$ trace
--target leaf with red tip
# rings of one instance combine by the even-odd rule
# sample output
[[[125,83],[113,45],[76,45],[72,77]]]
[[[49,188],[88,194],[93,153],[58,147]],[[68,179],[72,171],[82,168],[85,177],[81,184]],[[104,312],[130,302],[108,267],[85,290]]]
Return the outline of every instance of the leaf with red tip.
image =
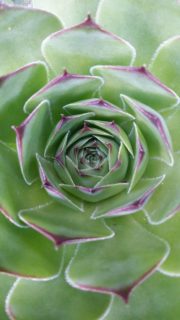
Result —
[[[56,246],[59,246],[65,243],[75,243],[93,241],[97,240],[101,240],[112,237],[113,233],[105,224],[103,220],[95,221],[90,218],[91,211],[91,207],[87,203],[85,212],[81,213],[74,209],[70,209],[64,206],[57,202],[53,202],[43,207],[39,207],[29,210],[25,210],[21,212],[20,216],[23,221],[28,225],[37,231],[41,233],[46,237],[55,243]]]
[[[95,203],[97,202],[97,203],[103,200],[105,200],[118,194],[119,195],[123,190],[128,188],[128,183],[124,182],[123,182],[112,184],[100,186],[95,186],[91,188],[86,187],[77,185],[69,185],[61,184],[62,189],[71,194],[75,197],[84,201]]]
[[[71,134],[79,128],[83,127],[84,123],[85,120],[89,120],[88,119],[93,117],[95,115],[92,113],[83,113],[85,114],[68,116],[61,115],[61,118],[52,132],[48,139],[45,151],[45,155],[48,156],[54,156],[55,152],[55,149],[56,151],[59,144],[60,144],[61,140],[68,131],[71,131]]]
[[[100,92],[103,98],[113,103],[122,107],[122,104],[119,98],[120,94],[126,95],[152,107],[158,110],[164,109],[169,107],[177,103],[178,99],[177,95],[172,90],[167,87],[156,78],[144,67],[132,67],[110,66],[96,66],[91,68],[91,72],[93,75],[100,76],[104,79],[105,83]]]
[[[92,76],[86,76],[69,74],[66,70],[63,74],[55,78],[51,81],[44,87],[31,97],[26,103],[24,107],[25,112],[29,113],[33,110],[44,100],[48,100],[51,106],[55,122],[58,123],[59,117],[62,112],[62,107],[68,103],[74,102],[82,99],[86,99],[91,98],[94,94],[102,85],[103,81],[101,78]]]
[[[148,151],[148,147],[145,139],[137,125],[134,122],[134,140],[135,156],[133,160],[132,161],[132,167],[131,172],[129,192],[131,192],[131,191],[138,182],[143,175],[145,171],[148,164],[149,156]]]
[[[44,57],[56,75],[62,72],[63,68],[67,68],[71,73],[88,74],[90,67],[98,64],[123,65],[127,65],[131,64],[134,58],[135,52],[134,48],[129,43],[115,35],[114,35],[103,29],[93,21],[89,15],[86,20],[82,23],[74,26],[68,29],[64,29],[51,35],[46,39],[44,41],[42,45],[42,50]]]
[[[37,153],[43,156],[44,152],[45,146],[49,137],[52,127],[51,119],[49,101],[43,101],[19,126],[14,128],[16,133],[16,140],[19,159],[23,176],[25,180],[30,185],[34,179],[38,176],[38,169],[36,157]]]
[[[95,292],[110,293],[117,295],[127,302],[127,301],[132,290],[155,271],[159,265],[163,262],[168,253],[168,247],[159,239],[142,228],[140,224],[139,224],[131,218],[126,217],[110,221],[109,225],[116,235],[111,239],[106,240],[93,243],[80,244],[76,254],[69,265],[66,271],[66,276],[69,283],[73,286],[82,290]]]
[[[140,128],[145,139],[147,143],[150,156],[154,156],[160,158],[169,165],[172,166],[173,164],[173,155],[171,138],[165,121],[161,115],[152,109],[148,106],[143,104],[126,96],[122,96],[122,99],[125,104],[126,108],[131,110],[136,118],[136,123]]]
[[[100,217],[113,217],[131,214],[135,213],[144,207],[145,205],[156,189],[162,182],[164,178],[165,177],[163,175],[158,177],[156,173],[156,178],[145,179],[141,179],[139,183],[135,186],[133,190],[129,193],[125,190],[120,194],[118,194],[112,198],[110,202],[108,199],[98,203],[97,204],[93,213],[92,218],[96,219]]]
[[[52,162],[48,160],[47,160],[39,155],[37,155],[37,158],[39,166],[39,170],[41,179],[43,186],[46,191],[50,196],[49,201],[55,199],[63,204],[64,204],[71,208],[75,209],[79,211],[83,211],[83,202],[79,199],[70,195],[63,190],[60,184],[62,183],[59,176],[57,174]]]
[[[46,69],[45,64],[38,62],[34,62],[21,68],[16,70],[16,71],[1,77],[0,78],[0,128],[1,126],[0,135],[0,140],[7,142],[14,143],[15,137],[14,133],[11,127],[13,125],[17,126],[23,121],[26,116],[23,111],[23,106],[29,97],[37,91],[46,84],[47,80],[47,73]]]
[[[142,319],[151,320],[159,319],[168,320],[176,320],[180,318],[179,297],[180,278],[168,277],[158,272],[153,275],[143,283],[133,292],[127,306],[117,298],[115,297],[111,306],[105,316],[104,320],[117,320],[121,319],[130,320],[138,320]]]

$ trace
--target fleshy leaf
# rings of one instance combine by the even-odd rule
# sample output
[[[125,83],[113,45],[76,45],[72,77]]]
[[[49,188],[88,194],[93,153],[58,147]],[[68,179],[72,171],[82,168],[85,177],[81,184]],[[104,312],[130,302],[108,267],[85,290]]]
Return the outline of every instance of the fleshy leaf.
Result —
[[[105,83],[100,91],[103,98],[108,100],[117,105],[122,106],[122,104],[119,98],[119,94],[127,95],[158,110],[167,108],[172,105],[176,104],[178,98],[176,94],[170,89],[163,84],[156,78],[144,67],[132,67],[110,66],[96,66],[91,68],[91,73],[94,75],[100,76],[104,79]]]
[[[64,29],[50,36],[42,42],[42,52],[46,60],[56,75],[62,72],[63,68],[67,68],[71,73],[88,74],[90,67],[100,64],[107,65],[105,64],[116,65],[127,65],[131,64],[134,56],[134,48],[126,41],[104,30],[93,21],[89,15],[84,22],[68,29]]]
[[[91,320],[100,319],[110,303],[110,298],[111,297],[95,293],[85,293],[75,289],[68,285],[63,278],[60,277],[53,280],[44,282],[32,282],[25,280],[18,281],[14,289],[8,297],[8,300],[6,306],[7,312],[10,318],[18,320],[22,319],[31,320],[29,319],[38,320],[42,320],[46,319],[51,320],[64,319],[71,320],[80,320],[79,315],[82,319]]]
[[[1,100],[0,109],[0,125],[1,129],[0,134],[0,139],[6,142],[14,142],[15,140],[14,132],[11,128],[12,125],[17,125],[23,121],[26,116],[23,111],[23,106],[27,99],[33,94],[46,84],[47,80],[47,74],[46,69],[44,64],[39,62],[34,62],[19,69],[14,72],[4,76],[0,78],[0,102]]]
[[[0,272],[11,274],[17,276],[21,276],[29,278],[47,278],[51,277],[55,275],[59,272],[61,262],[61,258],[62,252],[55,251],[53,244],[42,236],[33,230],[28,228],[21,228],[14,225],[10,222],[0,213],[0,249],[1,253],[0,262]]]
[[[71,196],[68,194],[63,190],[62,189],[60,185],[61,181],[57,174],[52,162],[48,160],[47,160],[39,155],[37,155],[37,159],[39,164],[39,170],[41,179],[43,186],[46,191],[52,198],[49,198],[49,200],[53,200],[51,199],[54,198],[64,204],[72,208],[76,209],[80,211],[83,211],[83,207],[82,209],[83,204],[80,200],[75,197]]]
[[[103,176],[97,184],[96,187],[98,186],[102,186],[108,184],[119,183],[117,182],[123,181],[124,176],[125,177],[128,167],[128,158],[127,151],[123,144],[122,144],[119,150],[118,157],[115,162],[113,166],[112,166],[107,174]]]
[[[17,148],[18,152],[19,160],[21,167],[22,173],[26,182],[30,184],[38,176],[38,169],[36,157],[37,153],[43,156],[45,147],[49,136],[52,129],[51,117],[50,113],[49,102],[44,100],[25,120],[25,121],[18,126],[14,128],[16,133]]]
[[[135,156],[132,162],[133,162],[132,169],[131,168],[132,172],[130,179],[130,182],[129,193],[132,189],[137,183],[143,175],[146,168],[147,167],[149,158],[148,153],[148,149],[146,141],[136,124],[134,124],[134,133],[135,139],[134,143],[135,149],[135,153],[134,151]]]
[[[68,103],[74,102],[82,99],[86,99],[91,98],[101,85],[102,87],[103,80],[98,77],[88,76],[74,75],[70,74],[65,71],[64,73],[51,81],[43,88],[29,99],[25,105],[24,108],[26,112],[30,112],[37,107],[39,103],[45,100],[49,100],[56,123],[59,119],[59,117],[62,112],[62,107]]]
[[[130,98],[126,96],[122,96],[122,99],[125,104],[126,108],[127,108],[133,111],[133,115],[135,115],[137,124],[141,130],[143,134],[148,145],[149,155],[159,157],[169,165],[172,167],[174,159],[173,161],[172,145],[170,135],[166,124],[162,116],[147,105],[142,104],[137,101]]]
[[[149,223],[144,217],[144,214],[140,213],[135,216],[136,220],[143,225],[144,228],[158,236],[169,244],[170,248],[170,252],[167,258],[160,268],[160,271],[168,276],[180,276],[180,261],[179,250],[180,242],[179,238],[180,218],[180,205],[174,213],[173,213],[172,217],[163,223],[157,225]]]
[[[158,164],[157,160],[151,161],[151,165],[148,169],[147,176],[158,175],[162,169],[165,174],[165,178],[161,184],[157,189],[145,207],[145,209],[150,220],[154,223],[159,223],[171,217],[180,205],[180,190],[179,186],[180,176],[180,153],[176,153],[174,156],[174,165],[171,167],[163,166],[163,164],[160,160]]]
[[[105,316],[104,320],[117,320],[121,319],[132,320],[138,320],[142,319],[151,320],[159,319],[168,320],[176,320],[180,318],[179,299],[179,295],[180,279],[176,278],[168,277],[158,272],[151,276],[148,280],[143,283],[133,292],[128,304],[126,305],[117,298],[115,298],[111,306],[109,309],[109,313]]]
[[[0,75],[2,75],[15,70],[28,63],[38,60],[43,60],[40,49],[42,40],[52,33],[60,29],[61,29],[61,24],[58,18],[49,13],[38,10],[32,9],[28,9],[21,7],[11,7],[0,5],[0,17],[1,15],[0,24],[0,61],[2,61],[0,68]]]
[[[39,181],[36,181],[32,186],[28,186],[25,182],[23,178],[22,174],[20,170],[18,159],[16,152],[8,147],[4,144],[0,143],[0,196],[0,207],[3,214],[10,220],[15,223],[19,224],[18,213],[21,209],[29,208],[49,202],[49,198],[46,193],[41,187]]]
[[[179,96],[180,94],[179,84],[180,80],[180,61],[179,57],[180,47],[180,36],[176,36],[172,38],[169,38],[171,39],[165,41],[157,50],[154,55],[151,62],[150,67],[151,72],[154,74],[162,81],[168,86],[174,90]]]
[[[138,284],[155,270],[162,262],[167,255],[168,249],[164,243],[141,227],[138,223],[131,218],[126,217],[122,217],[115,220],[111,220],[109,225],[116,235],[111,239],[106,240],[93,243],[80,244],[77,253],[72,260],[67,269],[66,276],[71,285],[85,291],[95,291],[105,293],[112,293],[122,298],[127,301],[131,292]]]
[[[103,128],[104,131],[106,131],[116,138],[119,141],[117,142],[122,142],[125,146],[131,155],[133,155],[133,152],[132,147],[129,140],[127,135],[125,131],[121,128],[113,121],[110,122],[106,121],[90,120],[85,121],[93,127],[102,128]]]
[[[5,300],[8,293],[12,286],[15,281],[16,280],[12,277],[8,276],[5,274],[0,274],[0,308],[1,320],[9,320],[6,313],[5,312]]]
[[[171,114],[168,118],[166,122],[169,130],[173,145],[174,152],[175,151],[179,151],[180,149],[180,139],[178,138],[180,135],[180,105],[173,109],[172,111],[171,109]]]
[[[79,199],[79,198],[85,201],[91,202],[94,203],[104,200],[113,196],[119,194],[125,189],[127,189],[129,183],[123,182],[119,183],[100,186],[89,188],[83,186],[75,185],[65,185],[61,184],[62,189],[66,190],[66,191]]]
[[[77,102],[64,106],[63,109],[69,114],[78,114],[83,113],[92,112],[95,114],[95,118],[98,120],[106,120],[112,121],[112,119],[118,123],[118,124],[124,121],[131,121],[134,119],[132,115],[125,112],[116,106],[102,99],[88,99],[90,100],[86,100]]]
[[[58,203],[54,202],[46,206],[40,207],[35,208],[31,210],[25,210],[21,212],[21,218],[25,223],[33,228],[55,243],[56,246],[59,246],[65,243],[74,243],[91,241],[104,239],[109,238],[113,236],[113,232],[106,226],[103,220],[95,221],[90,219],[91,207],[86,206],[86,213],[81,213],[76,210],[70,209]]]
[[[46,10],[51,12],[59,16],[64,26],[70,26],[74,24],[79,23],[87,16],[87,13],[89,13],[94,17],[100,0],[82,0],[70,0],[61,0],[57,2],[57,0],[32,0],[33,2],[34,7]]]
[[[99,217],[109,217],[126,215],[134,213],[138,211],[143,208],[149,199],[152,195],[154,191],[162,182],[164,178],[163,174],[157,178],[147,179],[141,179],[139,183],[135,186],[133,190],[129,193],[126,191],[122,192],[122,193],[115,196],[109,201],[108,199],[101,202],[97,203],[96,207],[92,216],[95,219]]]
[[[83,128],[84,121],[94,116],[94,114],[92,113],[83,113],[83,114],[71,116],[66,116],[62,115],[60,121],[59,121],[49,137],[46,147],[45,151],[45,155],[48,156],[53,156],[58,147],[59,143],[60,145],[61,140],[68,131],[71,131],[72,133],[80,127],[82,126]]]
[[[148,63],[152,55],[156,49],[162,42],[170,37],[179,33],[180,27],[180,21],[179,17],[180,13],[180,9],[179,2],[175,0],[149,0],[145,2],[141,0],[136,1],[132,0],[113,0],[113,5],[111,0],[102,0],[99,7],[96,20],[101,25],[111,31],[127,39],[137,50],[137,56],[136,65],[141,65],[145,63]]]

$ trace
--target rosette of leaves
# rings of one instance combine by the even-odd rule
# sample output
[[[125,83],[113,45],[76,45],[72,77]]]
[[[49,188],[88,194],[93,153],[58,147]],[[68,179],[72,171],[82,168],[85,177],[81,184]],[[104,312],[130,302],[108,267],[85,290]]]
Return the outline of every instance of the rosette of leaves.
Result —
[[[0,10],[0,122],[1,126],[0,135],[0,280],[0,319],[33,320],[129,319],[168,319],[176,320],[180,317],[178,295],[180,282],[179,237],[179,216],[180,202],[179,179],[179,95],[180,63],[179,58],[180,38],[177,34],[180,26],[179,15],[180,9],[176,1],[157,1],[129,1],[122,0],[110,1],[49,1],[43,2],[36,0],[34,6],[51,11],[58,16],[43,10],[1,5]]]

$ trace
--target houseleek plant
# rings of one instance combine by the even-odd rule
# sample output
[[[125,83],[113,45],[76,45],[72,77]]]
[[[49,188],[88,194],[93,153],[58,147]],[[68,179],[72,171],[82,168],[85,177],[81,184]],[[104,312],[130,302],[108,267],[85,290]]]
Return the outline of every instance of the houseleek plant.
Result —
[[[36,0],[32,1],[1,1],[0,10],[0,215],[0,319],[23,320],[157,320],[176,320],[180,318],[179,300],[180,282],[180,241],[179,237],[180,223],[180,152],[180,110],[179,106],[180,82],[180,34],[180,4],[174,0],[101,0]]]

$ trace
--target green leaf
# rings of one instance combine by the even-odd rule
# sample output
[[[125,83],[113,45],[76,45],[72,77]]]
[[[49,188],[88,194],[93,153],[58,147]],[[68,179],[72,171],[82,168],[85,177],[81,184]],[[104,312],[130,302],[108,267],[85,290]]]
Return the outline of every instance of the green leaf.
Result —
[[[156,78],[144,67],[132,67],[110,66],[96,66],[91,68],[91,73],[94,75],[101,76],[105,82],[100,91],[100,92],[104,99],[106,99],[119,106],[122,107],[122,103],[119,98],[120,94],[126,95],[152,107],[158,110],[168,108],[176,103],[178,98],[176,94],[171,90],[163,84]]]
[[[94,18],[100,0],[67,0],[61,0],[57,2],[57,0],[32,0],[33,2],[34,7],[46,10],[51,12],[59,16],[64,26],[70,26],[74,24],[80,23],[83,19],[85,19],[88,13],[90,13]]]
[[[34,179],[38,176],[38,167],[36,157],[37,153],[43,156],[45,147],[49,136],[52,129],[51,117],[49,105],[48,101],[43,101],[19,126],[14,128],[16,133],[17,148],[18,152],[19,160],[21,167],[22,173],[25,180],[30,185]]]
[[[159,161],[159,164],[155,158],[153,162],[151,159],[151,165],[148,169],[147,176],[158,175],[163,171],[165,175],[165,179],[163,181],[155,191],[153,195],[145,207],[148,216],[151,222],[156,223],[160,223],[165,220],[169,218],[177,209],[180,204],[180,190],[179,186],[180,176],[180,153],[176,153],[174,156],[174,164],[172,167],[164,166],[162,162]]]
[[[118,124],[125,121],[131,121],[134,119],[132,115],[125,112],[116,106],[102,99],[88,99],[90,100],[86,100],[73,103],[64,106],[63,109],[69,114],[79,114],[83,113],[92,112],[95,114],[95,118],[98,120],[102,120],[111,121],[113,116],[114,121],[118,123]]]
[[[42,183],[44,188],[49,195],[50,195],[49,200],[51,200],[55,199],[61,203],[66,205],[72,209],[77,209],[75,210],[83,211],[83,204],[81,200],[74,197],[65,192],[61,187],[60,183],[61,183],[60,177],[58,176],[53,164],[54,163],[48,160],[47,160],[39,155],[37,155],[37,158],[39,166],[39,170]]]
[[[13,284],[15,280],[14,278],[10,277],[5,274],[0,274],[0,310],[1,320],[10,320],[5,312],[5,300],[7,295]]]
[[[59,117],[62,112],[62,107],[68,103],[74,102],[82,99],[86,99],[91,98],[101,85],[102,87],[103,80],[98,77],[88,76],[74,75],[70,74],[65,71],[64,73],[51,81],[43,88],[28,100],[24,107],[25,111],[29,113],[37,107],[43,100],[48,100],[51,106],[52,111],[56,124],[59,119]]]
[[[89,119],[90,118],[94,117],[94,114],[92,113],[83,113],[83,114],[71,116],[67,116],[61,115],[60,121],[59,121],[49,137],[46,147],[45,151],[45,155],[48,156],[54,156],[57,149],[61,141],[61,140],[68,131],[72,132],[72,133],[78,129],[78,128],[83,127],[85,121]]]
[[[108,314],[104,319],[107,320],[117,320],[121,319],[132,320],[139,320],[143,319],[150,320],[160,319],[167,320],[176,320],[180,318],[179,299],[179,293],[180,279],[178,278],[167,277],[163,275],[157,272],[149,278],[146,282],[142,283],[132,295],[130,301],[126,305],[117,298],[115,298],[112,304]]]
[[[128,183],[124,182],[120,182],[122,183],[111,184],[89,188],[83,186],[75,185],[69,185],[61,184],[62,189],[73,195],[73,196],[83,200],[84,201],[95,203],[100,201],[105,200],[113,196],[118,194],[119,195],[122,191],[128,187]]]
[[[29,210],[25,210],[21,212],[20,216],[23,221],[55,243],[56,247],[65,243],[74,243],[92,241],[99,240],[112,237],[113,233],[106,225],[103,220],[95,221],[90,218],[91,210],[91,206],[86,205],[86,209],[84,213],[81,213],[76,210],[70,209],[56,202],[53,202],[43,207],[39,207]]]
[[[23,178],[21,173],[17,156],[17,153],[6,145],[2,143],[0,143],[0,196],[0,206],[1,210],[5,216],[13,222],[20,225],[20,221],[18,217],[18,212],[22,209],[29,208],[49,202],[49,198],[44,190],[43,190],[39,181],[36,181],[32,186],[28,186],[25,182]]]
[[[140,213],[135,216],[136,220],[140,223],[149,231],[160,237],[162,239],[166,241],[170,247],[170,252],[167,258],[163,264],[161,265],[160,270],[163,273],[168,276],[176,276],[174,277],[180,276],[180,261],[179,250],[180,242],[179,238],[180,218],[180,205],[177,209],[168,220],[160,224],[152,224],[147,221],[147,217],[145,220],[144,215],[145,214]]]
[[[179,2],[175,0],[150,0],[146,1],[140,0],[112,0],[102,0],[97,13],[97,22],[104,27],[128,40],[137,50],[137,55],[136,64],[141,65],[145,63],[148,63],[152,55],[156,49],[162,42],[170,37],[179,33],[180,27],[180,21],[179,17],[180,13],[180,9]]]
[[[28,9],[20,7],[10,7],[1,5],[0,10],[1,19],[0,20],[0,61],[3,61],[0,66],[0,75],[2,75],[15,70],[28,63],[38,60],[43,60],[43,58],[40,50],[42,40],[46,38],[50,34],[62,28],[59,20],[54,16],[49,13],[33,9]]]
[[[180,94],[180,90],[179,86],[180,78],[180,61],[179,57],[180,47],[180,36],[176,36],[167,40],[158,48],[153,57],[150,64],[150,69],[153,74],[154,74],[162,81],[168,86],[174,90],[179,96]]]
[[[135,54],[134,49],[128,42],[102,29],[88,16],[86,20],[82,23],[73,27],[61,31],[49,36],[48,38],[43,41],[42,48],[42,52],[46,60],[56,75],[62,72],[65,67],[70,73],[88,74],[90,67],[100,64],[104,65],[108,64],[113,65],[128,65],[132,63]]]
[[[180,105],[177,106],[177,107],[172,110],[171,109],[171,114],[168,118],[166,122],[169,130],[173,145],[174,152],[175,151],[179,151],[180,149],[180,139],[177,138],[180,136],[179,130],[180,132],[180,125],[179,127],[180,121]]]
[[[112,120],[111,122],[106,121],[90,120],[85,121],[93,127],[102,128],[103,128],[104,131],[110,133],[118,142],[122,142],[131,155],[133,155],[133,152],[131,144],[125,131],[121,128]]]
[[[134,130],[133,134],[134,136],[135,156],[133,160],[132,161],[132,167],[131,171],[132,171],[130,179],[130,184],[129,191],[127,192],[131,192],[131,191],[143,175],[145,171],[148,164],[149,156],[148,151],[148,147],[145,139],[142,134],[140,130],[134,122]]]
[[[137,101],[130,98],[126,96],[122,96],[122,99],[125,105],[125,108],[131,111],[136,118],[136,123],[140,129],[147,143],[150,156],[158,157],[168,164],[170,166],[172,166],[174,161],[173,158],[172,144],[171,139],[166,123],[161,115],[147,105],[142,104]]]
[[[0,271],[17,276],[21,276],[29,278],[37,278],[42,279],[51,277],[55,275],[59,272],[61,261],[62,251],[56,251],[52,243],[41,235],[31,229],[27,228],[21,228],[16,226],[10,222],[0,213],[0,249],[1,253],[0,260]]]
[[[156,178],[145,179],[141,179],[139,183],[135,186],[133,190],[129,193],[126,190],[119,194],[111,198],[111,201],[108,199],[98,203],[97,204],[94,211],[92,215],[92,218],[96,219],[100,217],[112,217],[126,215],[134,213],[142,209],[149,199],[153,193],[156,188],[161,184],[164,178],[164,176],[158,176],[157,178],[157,172],[156,174]]]
[[[0,109],[0,125],[1,129],[0,134],[0,139],[6,142],[11,143],[15,142],[15,136],[13,131],[11,127],[13,125],[17,125],[23,121],[26,116],[23,111],[23,106],[27,99],[47,83],[47,74],[45,64],[38,62],[34,62],[19,69],[14,72],[0,78],[0,102],[1,100]]]
[[[141,227],[141,225],[131,218],[126,217],[122,217],[115,220],[111,220],[109,225],[116,235],[111,239],[105,240],[103,241],[80,244],[76,254],[69,265],[66,271],[66,276],[68,281],[73,286],[83,290],[117,294],[126,301],[127,301],[131,292],[140,282],[154,271],[156,270],[157,266],[161,264],[167,254],[168,250],[164,243]]]
[[[106,295],[102,295],[95,293],[84,293],[69,286],[64,279],[59,277],[59,278],[50,281],[42,282],[32,282],[24,280],[19,280],[8,298],[7,305],[7,309],[8,315],[18,320],[24,319],[29,320],[45,320],[43,319],[54,320],[60,319],[75,320],[83,319],[90,320],[96,320],[101,318],[108,306],[110,301],[110,297]]]

